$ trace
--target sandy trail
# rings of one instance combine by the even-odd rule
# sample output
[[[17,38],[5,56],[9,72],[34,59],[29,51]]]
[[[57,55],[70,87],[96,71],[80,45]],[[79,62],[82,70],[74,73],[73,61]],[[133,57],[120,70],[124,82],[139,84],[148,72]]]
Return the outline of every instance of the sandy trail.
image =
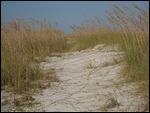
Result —
[[[102,44],[96,46],[92,49],[83,50],[79,52],[72,52],[66,53],[61,57],[47,57],[45,62],[41,62],[40,65],[41,68],[46,71],[54,69],[60,82],[55,82],[51,83],[51,87],[43,90],[42,94],[39,94],[32,96],[42,105],[29,108],[25,111],[35,111],[58,112],[65,112],[72,111],[76,112],[93,111],[91,112],[98,111],[143,111],[145,103],[138,95],[135,95],[135,89],[134,84],[130,83],[125,83],[123,78],[121,76],[121,72],[124,67],[123,58],[123,53],[118,50],[116,46],[112,47],[113,46],[106,46]]]
[[[52,83],[50,88],[43,90],[42,95],[37,95],[33,97],[42,104],[42,108],[45,111],[63,112],[72,111],[110,111],[139,111],[141,106],[141,100],[134,96],[133,84],[125,84],[122,79],[120,75],[123,68],[122,60],[123,56],[123,52],[119,52],[116,47],[106,46],[102,44],[94,47],[93,49],[83,50],[80,52],[73,52],[67,53],[61,57],[47,57],[47,62],[43,62],[39,65],[46,71],[47,70],[53,69],[57,72],[57,76],[60,81]]]

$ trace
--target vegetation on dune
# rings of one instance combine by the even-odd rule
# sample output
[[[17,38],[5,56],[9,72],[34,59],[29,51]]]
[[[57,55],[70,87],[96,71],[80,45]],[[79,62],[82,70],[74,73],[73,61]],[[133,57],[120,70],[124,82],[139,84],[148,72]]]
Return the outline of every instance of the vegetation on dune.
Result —
[[[134,10],[123,5],[122,7],[114,6],[112,8],[112,12],[107,11],[108,15],[107,18],[108,20],[106,25],[103,19],[97,18],[95,21],[96,24],[77,26],[73,26],[74,33],[68,36],[62,32],[54,29],[48,25],[44,22],[40,22],[33,20],[31,22],[27,22],[23,20],[17,20],[6,25],[1,25],[1,59],[2,63],[1,70],[1,86],[8,86],[13,87],[15,92],[27,91],[33,86],[37,87],[33,82],[46,78],[42,71],[39,67],[31,66],[31,64],[35,62],[35,57],[43,58],[50,55],[53,52],[60,52],[75,51],[93,47],[98,44],[104,43],[110,45],[114,45],[115,44],[119,45],[120,49],[125,52],[125,60],[127,64],[126,68],[123,74],[127,81],[128,82],[135,82],[139,88],[140,93],[142,93],[147,100],[149,97],[149,36],[149,11],[141,8],[135,4],[133,4]],[[134,13],[135,9],[139,13]]]
[[[44,78],[44,76],[42,70],[40,70],[38,66],[31,66],[35,61],[37,57],[41,58],[45,57],[51,53],[52,52],[63,52],[68,49],[67,48],[65,39],[63,37],[63,32],[53,29],[45,23],[43,22],[40,23],[34,20],[33,19],[30,23],[29,21],[27,22],[23,20],[17,20],[15,21],[10,23],[6,25],[1,25],[1,38],[2,44],[1,48],[2,52],[1,57],[2,62],[1,73],[2,73],[1,78],[1,86],[5,85],[9,86],[13,86],[15,90],[15,92],[19,92],[28,90],[30,86],[33,81],[38,80]],[[33,24],[37,24],[34,27]],[[37,25],[39,25],[37,30]]]
[[[127,64],[126,69],[124,69],[123,74],[127,81],[128,82],[133,82],[137,84],[139,91],[143,94],[144,98],[149,99],[149,9],[143,9],[136,5],[136,4],[132,4],[134,8],[127,7],[123,5],[121,6],[123,7],[113,6],[112,8],[112,12],[107,11],[105,12],[109,15],[107,17],[109,25],[103,21],[104,20],[100,18],[96,18],[96,22],[95,20],[90,26],[88,22],[88,25],[75,26],[71,27],[74,29],[75,33],[73,36],[74,40],[76,40],[77,50],[80,50],[92,47],[98,44],[103,43],[111,45],[117,44],[121,50],[125,52],[125,57],[124,57]]]

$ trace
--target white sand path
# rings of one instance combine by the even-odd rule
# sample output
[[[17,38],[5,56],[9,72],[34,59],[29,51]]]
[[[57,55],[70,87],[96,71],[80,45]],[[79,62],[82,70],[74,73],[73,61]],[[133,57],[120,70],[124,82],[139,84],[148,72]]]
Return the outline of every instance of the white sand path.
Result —
[[[112,47],[101,44],[101,45],[96,46],[92,49],[83,50],[80,52],[73,52],[67,53],[61,57],[47,57],[47,62],[43,62],[39,65],[45,70],[54,69],[56,72],[57,76],[60,81],[52,83],[50,88],[44,89],[42,95],[36,95],[35,97],[42,105],[44,111],[62,112],[73,111],[82,111],[80,112],[89,111],[140,111],[143,104],[140,99],[136,97],[133,90],[134,86],[133,84],[126,84],[121,77],[121,72],[124,66],[122,62],[123,56],[123,52],[119,52],[116,46]]]
[[[119,51],[116,46],[112,47],[113,46],[106,46],[102,44],[96,46],[92,49],[83,50],[79,52],[72,52],[66,53],[61,57],[47,57],[45,62],[41,62],[40,65],[41,68],[46,71],[53,69],[56,73],[59,80],[59,82],[52,82],[50,87],[46,88],[47,89],[42,90],[42,94],[37,94],[33,96],[35,100],[41,103],[40,105],[36,105],[29,108],[25,111],[35,111],[58,112],[81,112],[88,111],[86,112],[93,111],[91,112],[98,111],[143,111],[145,103],[142,99],[135,91],[135,87],[133,83],[126,83],[124,79],[121,75],[123,69],[125,65],[123,59],[123,54],[125,53]]]

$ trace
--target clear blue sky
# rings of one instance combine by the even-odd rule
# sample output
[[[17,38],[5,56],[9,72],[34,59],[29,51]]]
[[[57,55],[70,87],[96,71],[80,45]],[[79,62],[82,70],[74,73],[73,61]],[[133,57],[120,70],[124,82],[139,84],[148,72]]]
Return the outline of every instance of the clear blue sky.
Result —
[[[17,18],[21,18],[25,19],[32,18],[36,20],[45,20],[50,23],[56,28],[58,28],[62,30],[67,33],[69,33],[71,30],[70,26],[73,25],[78,25],[82,23],[83,23],[85,18],[92,19],[93,19],[97,16],[103,17],[106,15],[104,11],[106,10],[110,10],[110,6],[114,5],[118,5],[119,6],[123,4],[127,6],[132,6],[132,2],[127,1],[121,2],[123,1],[2,1],[1,4],[1,22],[7,22],[13,20],[14,20]],[[143,7],[149,6],[149,2],[147,1],[136,1],[135,3],[140,6]],[[58,22],[58,26],[57,26],[53,23]]]

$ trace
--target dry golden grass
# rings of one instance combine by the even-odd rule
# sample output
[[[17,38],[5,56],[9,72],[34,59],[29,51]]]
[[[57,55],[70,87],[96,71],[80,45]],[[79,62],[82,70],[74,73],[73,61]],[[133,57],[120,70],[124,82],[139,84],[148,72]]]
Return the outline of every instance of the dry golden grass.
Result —
[[[128,65],[123,74],[128,82],[136,82],[139,88],[139,91],[143,94],[145,98],[149,98],[149,51],[148,53],[149,47],[149,9],[145,10],[134,4],[134,8],[127,7],[123,5],[122,7],[114,6],[112,8],[112,12],[107,11],[108,15],[107,20],[108,18],[109,25],[104,23],[103,19],[97,18],[95,22],[90,25],[72,26],[75,32],[70,35],[66,35],[59,31],[52,28],[44,22],[38,22],[34,20],[30,22],[26,22],[23,20],[17,20],[13,22],[9,23],[9,25],[1,25],[1,37],[2,44],[1,48],[2,52],[1,59],[2,63],[1,70],[2,75],[1,76],[1,86],[7,85],[13,87],[15,92],[19,92],[29,90],[30,82],[33,81],[44,78],[43,76],[45,76],[39,68],[31,68],[30,64],[34,59],[36,57],[44,57],[48,55],[53,52],[64,52],[70,50],[80,50],[95,46],[96,45],[102,43],[109,44],[118,44],[121,50],[125,51],[125,60]],[[138,14],[135,13],[134,10],[138,11]],[[35,27],[32,26],[35,25]]]
[[[19,20],[17,20],[6,25],[1,25],[1,38],[2,44],[1,48],[2,52],[1,58],[2,62],[1,73],[2,73],[1,78],[1,86],[2,86],[6,85],[11,87],[13,86],[15,92],[19,92],[29,90],[31,86],[30,82],[40,79],[44,78],[43,72],[38,68],[40,67],[31,67],[31,63],[34,62],[34,58],[37,57],[42,57],[40,58],[47,56],[52,52],[63,52],[67,50],[66,42],[64,38],[63,37],[63,32],[53,29],[45,23],[43,22],[40,23],[34,20],[26,22],[26,21],[17,19]],[[36,23],[36,26],[32,25]]]
[[[77,50],[80,50],[95,46],[96,45],[101,43],[110,44],[118,44],[121,50],[125,51],[125,56],[124,58],[127,64],[127,68],[125,69],[123,74],[127,81],[128,82],[135,82],[139,88],[139,92],[143,93],[143,96],[148,99],[149,97],[149,45],[149,9],[143,9],[138,6],[135,4],[133,4],[133,7],[127,7],[123,5],[120,7],[116,6],[112,6],[112,11],[106,11],[107,15],[108,22],[107,24],[102,20],[104,19],[96,18],[96,22],[92,23],[91,21],[91,25],[87,24],[88,25],[75,26],[71,27],[73,28],[75,32],[74,36],[74,40],[76,40]],[[97,24],[94,23],[97,22]]]

